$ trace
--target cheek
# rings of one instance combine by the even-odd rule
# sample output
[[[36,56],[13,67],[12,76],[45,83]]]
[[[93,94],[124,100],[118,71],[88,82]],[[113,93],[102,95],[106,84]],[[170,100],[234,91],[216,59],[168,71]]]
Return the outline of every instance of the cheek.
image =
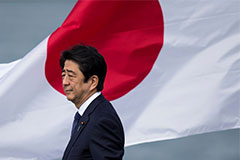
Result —
[[[81,90],[81,84],[76,84],[72,86],[73,91],[76,92],[80,92]]]

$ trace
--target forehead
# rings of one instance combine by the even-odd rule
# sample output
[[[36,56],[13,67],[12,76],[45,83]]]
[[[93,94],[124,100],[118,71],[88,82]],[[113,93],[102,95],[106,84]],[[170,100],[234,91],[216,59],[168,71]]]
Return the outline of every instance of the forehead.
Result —
[[[75,62],[71,60],[66,60],[64,64],[64,66],[63,71],[70,70],[76,72],[80,72],[79,67],[79,65]]]

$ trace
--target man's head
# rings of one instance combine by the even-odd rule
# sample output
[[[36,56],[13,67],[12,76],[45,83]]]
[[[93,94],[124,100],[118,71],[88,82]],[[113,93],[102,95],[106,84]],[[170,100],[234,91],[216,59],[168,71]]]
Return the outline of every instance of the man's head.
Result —
[[[60,59],[60,64],[62,71],[63,87],[67,97],[69,101],[70,99],[76,105],[84,103],[91,95],[97,91],[102,91],[106,74],[107,68],[106,63],[102,55],[100,55],[96,49],[90,46],[80,45],[75,45],[72,49],[64,51]]]

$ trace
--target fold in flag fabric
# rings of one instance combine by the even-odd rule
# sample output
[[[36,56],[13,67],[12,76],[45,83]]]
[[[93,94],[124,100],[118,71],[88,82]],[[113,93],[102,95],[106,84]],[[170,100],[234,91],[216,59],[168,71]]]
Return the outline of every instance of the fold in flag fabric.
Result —
[[[215,0],[209,1],[205,0],[199,1],[182,0],[176,1],[172,0],[126,1],[78,1],[62,25],[28,54],[20,60],[7,64],[0,64],[0,160],[5,159],[48,160],[60,158],[69,139],[75,108],[73,104],[65,99],[61,86],[61,71],[59,65],[59,57],[61,52],[75,44],[83,43],[95,46],[105,57],[108,67],[108,71],[103,93],[113,104],[119,115],[124,125],[126,140],[126,146],[142,143],[182,137],[191,135],[236,128],[240,128],[240,55],[239,51],[240,45],[240,26],[239,1],[233,0]]]

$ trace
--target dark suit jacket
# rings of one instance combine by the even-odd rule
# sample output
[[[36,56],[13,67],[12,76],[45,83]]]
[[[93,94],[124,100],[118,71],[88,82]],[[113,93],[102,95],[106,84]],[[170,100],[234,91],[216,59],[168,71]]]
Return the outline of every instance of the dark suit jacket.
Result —
[[[83,160],[87,159],[102,160],[121,160],[123,156],[124,152],[124,134],[122,125],[120,120],[116,112],[110,102],[105,99],[103,95],[100,95],[90,104],[82,116],[80,125],[78,131],[73,134],[65,150],[62,160]]]

